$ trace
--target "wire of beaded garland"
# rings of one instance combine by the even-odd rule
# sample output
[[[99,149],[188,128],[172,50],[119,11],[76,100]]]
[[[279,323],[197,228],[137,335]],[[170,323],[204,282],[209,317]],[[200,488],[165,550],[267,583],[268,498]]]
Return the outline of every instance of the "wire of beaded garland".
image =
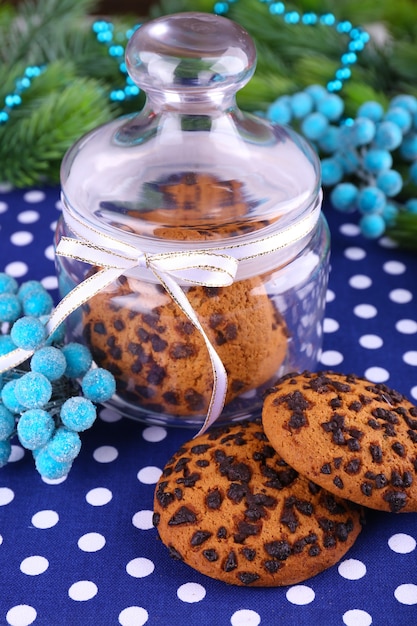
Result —
[[[37,470],[45,479],[57,479],[67,475],[81,448],[80,433],[91,427],[96,419],[96,404],[109,400],[115,391],[115,379],[110,372],[102,368],[93,367],[92,355],[87,347],[75,342],[65,344],[62,325],[47,339],[45,327],[53,307],[53,299],[40,282],[31,280],[19,285],[15,279],[5,273],[0,273],[0,357],[18,348],[33,351],[33,356],[19,368],[13,368],[0,374],[0,468],[8,463],[12,450],[12,440],[16,436],[22,447],[32,452]]]

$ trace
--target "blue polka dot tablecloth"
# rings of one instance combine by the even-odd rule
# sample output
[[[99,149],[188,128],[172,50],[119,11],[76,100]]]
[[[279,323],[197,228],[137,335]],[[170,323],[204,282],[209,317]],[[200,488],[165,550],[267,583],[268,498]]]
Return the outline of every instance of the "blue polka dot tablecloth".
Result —
[[[32,456],[15,443],[10,463],[0,471],[0,624],[8,626],[115,626],[185,626],[339,626],[417,626],[417,514],[396,514],[369,512],[366,525],[356,543],[339,564],[300,585],[270,589],[232,587],[200,575],[185,564],[171,559],[152,526],[153,489],[169,456],[194,434],[190,431],[145,425],[102,408],[94,427],[84,434],[81,452],[66,480],[44,481],[34,469]],[[389,384],[417,402],[417,255],[397,249],[389,240],[364,241],[352,217],[326,208],[332,236],[332,253],[321,367],[367,376],[370,380]],[[38,279],[58,298],[51,239],[60,213],[59,188],[14,190],[0,185],[0,269],[21,280]]]

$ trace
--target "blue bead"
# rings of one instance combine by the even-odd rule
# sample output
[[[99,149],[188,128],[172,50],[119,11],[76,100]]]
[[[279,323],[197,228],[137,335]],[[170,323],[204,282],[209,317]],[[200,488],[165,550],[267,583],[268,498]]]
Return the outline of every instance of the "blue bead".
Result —
[[[311,96],[316,104],[322,99],[326,97],[327,97],[328,93],[326,89],[322,85],[316,84],[312,84],[307,87],[304,91]]]
[[[36,351],[32,357],[30,365],[32,371],[43,374],[48,380],[52,381],[60,379],[64,374],[67,364],[64,354],[57,348],[50,346],[46,346]]]
[[[400,146],[402,142],[402,134],[401,130],[399,126],[393,122],[389,121],[381,121],[377,127],[374,142],[377,148],[385,149],[390,151],[394,150]]]
[[[219,15],[223,15],[227,13],[229,9],[229,4],[226,2],[216,2],[214,6],[213,11],[214,13]]]
[[[410,166],[409,171],[410,177],[413,183],[416,184],[417,184],[417,161],[414,161],[412,165]]]
[[[7,439],[13,434],[15,427],[15,417],[4,405],[0,404],[0,441],[3,441]]]
[[[345,149],[341,152],[337,153],[336,157],[341,164],[346,174],[351,174],[355,173],[358,169],[360,162],[357,152],[354,150]]]
[[[351,41],[348,45],[348,50],[356,52],[364,50],[365,44],[362,40],[353,40],[355,41]]]
[[[295,11],[293,11],[286,13],[284,16],[284,21],[291,24],[296,24],[298,23],[300,19],[300,15],[299,13]]]
[[[61,462],[54,459],[48,452],[47,448],[43,448],[35,455],[35,465],[37,470],[42,477],[49,480],[55,480],[67,476],[71,468],[72,464],[71,462]]]
[[[61,408],[60,416],[63,423],[68,429],[73,430],[77,432],[81,432],[91,427],[96,418],[96,409],[93,403],[88,399],[81,397],[72,397],[65,401]]]
[[[357,55],[353,52],[347,52],[342,55],[341,60],[342,64],[345,65],[352,65],[356,63],[357,61]]]
[[[339,119],[343,113],[344,107],[344,103],[342,99],[339,95],[333,94],[329,94],[318,102],[317,106],[317,110],[324,115],[331,121],[335,121]]]
[[[123,61],[124,62],[120,63],[119,68],[120,72],[125,73],[127,73],[127,67],[125,62]]]
[[[99,31],[101,32],[97,33],[97,40],[101,43],[108,43],[113,40],[113,35],[111,31]]]
[[[85,374],[90,368],[92,364],[92,357],[91,353],[87,347],[81,344],[74,342],[70,342],[63,346],[61,351],[66,360],[67,366],[66,365],[65,375],[70,378],[79,378],[85,375]]]
[[[314,101],[311,95],[305,92],[300,92],[295,94],[291,97],[290,104],[291,109],[293,113],[296,118],[303,118],[308,114],[312,112],[314,105]]]
[[[368,238],[373,239],[379,238],[385,231],[386,227],[385,222],[382,216],[377,214],[371,215],[364,215],[361,219],[359,223],[360,228],[362,233],[364,237]]]
[[[124,50],[123,46],[115,44],[110,46],[108,51],[109,51],[110,56],[118,57],[119,56],[123,56],[124,52]]]
[[[280,2],[274,2],[270,4],[269,8],[269,12],[273,15],[280,15],[284,13],[285,13],[285,7],[284,3]]]
[[[393,162],[393,158],[390,152],[386,150],[376,149],[372,149],[368,150],[364,157],[364,165],[367,170],[372,174],[376,174],[382,171],[387,170],[391,168]]]
[[[393,197],[397,195],[401,190],[403,186],[403,180],[401,175],[398,171],[394,170],[387,170],[379,174],[376,181],[377,187],[383,191],[387,197]]]
[[[27,77],[22,77],[24,78],[17,79],[15,83],[16,87],[19,91],[23,91],[30,87],[31,83],[30,79]]]
[[[397,207],[395,204],[388,202],[384,208],[382,214],[382,216],[386,224],[390,226],[395,224],[396,220],[397,217],[399,212]]]
[[[10,323],[14,322],[21,316],[22,310],[21,304],[17,296],[13,293],[0,293],[0,322],[6,322]]]
[[[381,190],[376,187],[372,186],[366,186],[360,190],[358,197],[358,207],[361,213],[365,214],[376,213],[381,213],[386,205],[386,199],[385,195]]]
[[[405,206],[408,212],[412,214],[417,214],[417,198],[411,198],[405,202]]]
[[[332,186],[340,182],[343,176],[343,168],[341,164],[336,159],[332,158],[326,158],[321,160],[321,164],[322,182],[324,186]]]
[[[112,374],[106,370],[101,368],[92,369],[84,375],[81,385],[85,397],[93,402],[99,403],[108,401],[114,394],[116,390],[115,380]]]
[[[275,123],[280,124],[287,124],[291,121],[292,115],[291,108],[289,104],[284,99],[279,98],[268,107],[267,111],[267,115],[270,120]]]
[[[412,114],[417,113],[417,99],[415,96],[403,94],[399,94],[391,100],[390,107],[401,107],[407,110]]]
[[[19,95],[15,94],[10,94],[5,97],[5,105],[11,108],[20,104],[21,104],[21,98]]]
[[[348,212],[352,211],[356,208],[356,204],[358,195],[358,189],[354,184],[350,183],[340,183],[335,186],[330,195],[330,199],[334,208],[342,212]]]
[[[43,447],[50,439],[55,429],[55,422],[49,413],[42,409],[31,409],[21,414],[17,427],[17,435],[22,446],[29,450],[35,450]]]
[[[355,121],[353,128],[354,140],[356,145],[364,145],[370,143],[373,139],[375,135],[376,131],[376,127],[374,122],[370,119],[366,117],[358,117]]]
[[[317,23],[318,21],[318,16],[316,13],[311,12],[303,14],[302,18],[302,22],[306,25],[313,25]]]
[[[28,372],[20,377],[17,381],[15,387],[15,395],[18,402],[28,409],[36,409],[44,407],[49,401],[52,395],[52,386],[47,377],[40,373],[36,372]]]
[[[342,89],[343,85],[342,81],[341,81],[337,79],[335,80],[329,81],[327,84],[327,90],[331,93],[339,91]]]
[[[119,90],[113,90],[110,94],[110,99],[113,101],[121,101],[125,100],[126,95],[122,89],[117,89]]]
[[[9,119],[9,115],[8,113],[4,111],[0,111],[0,124],[5,124]]]
[[[417,158],[417,133],[409,133],[403,140],[400,149],[400,153],[403,159],[408,160],[406,161],[411,161]]]
[[[345,33],[349,33],[352,28],[352,25],[350,21],[344,20],[346,21],[339,22],[336,27],[336,29],[338,32]]]
[[[410,129],[412,125],[413,121],[411,113],[406,109],[400,106],[395,107],[390,107],[383,118],[393,122],[399,126],[403,134],[406,134]]]
[[[46,445],[46,449],[49,455],[56,461],[63,463],[68,463],[73,461],[79,454],[81,447],[81,441],[80,436],[76,432],[61,426],[57,429],[52,437]]]
[[[137,96],[140,92],[140,89],[135,85],[127,85],[124,90],[126,95],[126,96],[131,97]]]
[[[335,16],[331,13],[327,13],[320,16],[320,23],[327,26],[331,26],[335,24],[336,20]]]
[[[340,128],[337,126],[328,126],[328,127],[324,134],[320,138],[318,142],[320,148],[323,152],[328,153],[334,153],[338,149],[340,141]]]
[[[318,112],[313,112],[304,118],[301,124],[301,130],[304,135],[309,139],[314,141],[319,139],[324,133],[327,129],[329,122],[327,118],[322,113]]]
[[[340,68],[336,71],[335,76],[337,79],[342,81],[347,80],[351,77],[351,70],[347,67],[342,67],[344,68]]]
[[[34,317],[25,316],[20,318],[14,323],[10,334],[13,341],[18,347],[28,350],[34,350],[40,347],[43,343],[45,341],[46,335],[45,327],[39,319]]]

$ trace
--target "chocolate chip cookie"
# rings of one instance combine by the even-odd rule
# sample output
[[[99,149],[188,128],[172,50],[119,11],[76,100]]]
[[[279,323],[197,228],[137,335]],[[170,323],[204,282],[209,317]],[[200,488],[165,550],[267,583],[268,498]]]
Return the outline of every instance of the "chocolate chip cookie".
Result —
[[[246,421],[228,427],[214,428],[184,444],[168,462],[156,487],[154,503],[154,522],[160,537],[174,558],[180,559],[203,574],[235,585],[268,586],[279,586],[297,583],[317,574],[339,561],[353,544],[361,529],[362,512],[361,508],[341,498],[336,497],[300,475],[281,458],[268,441],[260,420]]]
[[[382,384],[375,384],[357,376],[326,371],[317,373],[287,374],[270,391],[265,399],[263,411],[263,425],[272,445],[284,459],[298,471],[334,494],[375,509],[396,512],[406,512],[417,511],[417,408],[401,394]]]

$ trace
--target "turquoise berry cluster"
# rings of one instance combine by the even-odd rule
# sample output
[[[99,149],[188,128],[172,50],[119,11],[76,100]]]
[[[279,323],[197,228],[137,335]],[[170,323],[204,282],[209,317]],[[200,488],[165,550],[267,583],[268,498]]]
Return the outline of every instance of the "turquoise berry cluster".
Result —
[[[11,441],[16,436],[21,445],[32,452],[37,470],[46,479],[56,479],[67,475],[81,448],[80,433],[91,427],[96,418],[96,403],[106,402],[115,392],[115,381],[113,375],[105,369],[94,367],[91,353],[84,345],[74,342],[65,344],[62,324],[49,338],[46,331],[46,324],[53,309],[53,299],[39,281],[28,281],[19,286],[16,280],[4,273],[0,273],[0,358],[18,348],[33,352],[32,356],[20,367],[7,370],[0,375],[0,468],[8,462],[11,452]]]
[[[322,180],[324,187],[331,188],[330,197],[333,207],[342,212],[360,212],[359,224],[362,234],[369,239],[377,238],[384,234],[387,227],[393,225],[400,210],[417,213],[417,197],[413,197],[413,189],[417,183],[417,98],[410,95],[399,95],[393,98],[386,109],[377,101],[367,101],[358,108],[356,119],[344,117],[344,101],[339,95],[330,93],[322,86],[312,84],[303,91],[290,96],[282,96],[270,105],[266,116],[273,122],[295,126],[316,148],[321,158]],[[407,187],[407,199],[403,202],[402,195]]]

